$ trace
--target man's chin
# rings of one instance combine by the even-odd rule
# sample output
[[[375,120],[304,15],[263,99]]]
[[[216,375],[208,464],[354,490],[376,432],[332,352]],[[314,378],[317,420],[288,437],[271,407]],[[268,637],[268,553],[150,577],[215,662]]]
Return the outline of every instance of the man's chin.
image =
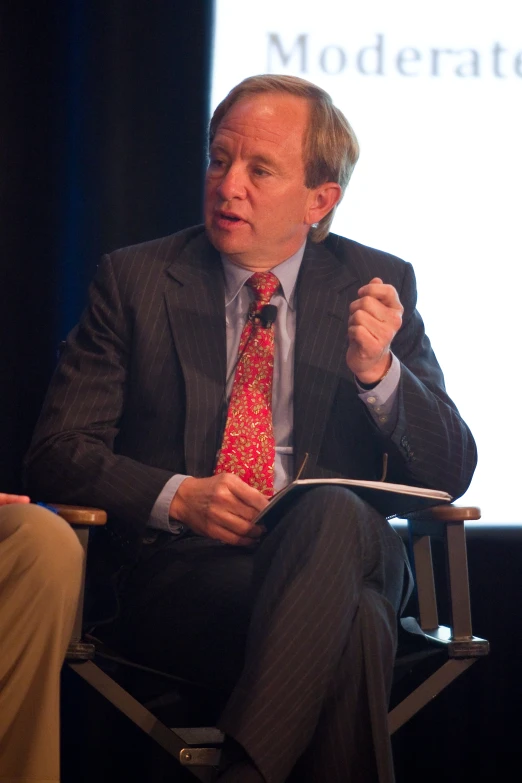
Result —
[[[207,227],[206,229],[209,240],[216,249],[220,252],[229,255],[233,255],[248,252],[248,247],[246,241],[238,236],[234,235],[230,232],[216,229],[212,227]]]

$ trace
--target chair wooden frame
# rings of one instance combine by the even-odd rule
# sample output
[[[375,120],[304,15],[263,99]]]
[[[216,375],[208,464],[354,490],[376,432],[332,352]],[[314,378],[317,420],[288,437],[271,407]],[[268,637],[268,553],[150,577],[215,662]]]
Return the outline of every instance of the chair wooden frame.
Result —
[[[390,733],[394,733],[448,685],[480,658],[489,654],[489,642],[472,634],[472,627],[465,526],[466,521],[480,520],[480,511],[477,507],[459,506],[448,504],[435,507],[430,510],[411,515],[407,520],[411,546],[418,612],[418,628],[426,640],[446,647],[448,660],[389,712],[388,720]],[[439,624],[438,608],[431,545],[433,539],[441,540],[444,547],[450,604],[450,626]],[[407,618],[403,625],[409,631]]]
[[[489,645],[487,641],[473,635],[472,629],[465,530],[465,522],[480,519],[480,510],[475,507],[446,504],[411,516],[407,519],[418,606],[418,619],[407,618],[403,624],[406,629],[419,633],[432,643],[446,648],[447,658],[443,664],[389,712],[388,719],[390,734],[394,733],[448,685],[480,658],[488,655]],[[151,712],[94,663],[95,645],[82,638],[83,588],[66,661],[72,669],[191,772],[198,780],[209,783],[214,779],[223,736],[219,730],[207,727],[185,728],[169,728],[155,717]],[[444,546],[450,605],[450,626],[444,626],[439,623],[438,609],[431,546],[431,539],[441,540]],[[90,527],[105,524],[107,517],[105,511],[74,506],[56,505],[56,510],[75,530],[87,556]]]

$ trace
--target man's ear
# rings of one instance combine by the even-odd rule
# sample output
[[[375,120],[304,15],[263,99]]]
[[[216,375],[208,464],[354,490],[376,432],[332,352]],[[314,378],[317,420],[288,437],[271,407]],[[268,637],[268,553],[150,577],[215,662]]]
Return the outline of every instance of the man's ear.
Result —
[[[342,193],[339,184],[332,182],[327,182],[315,188],[311,189],[311,198],[309,203],[305,222],[309,225],[313,225],[319,223],[336,205],[340,201]]]

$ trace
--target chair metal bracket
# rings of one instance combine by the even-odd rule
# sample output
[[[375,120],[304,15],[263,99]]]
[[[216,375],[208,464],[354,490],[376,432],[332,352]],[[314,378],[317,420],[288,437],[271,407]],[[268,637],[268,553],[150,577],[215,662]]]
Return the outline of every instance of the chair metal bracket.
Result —
[[[179,758],[180,763],[184,766],[217,766],[220,760],[221,752],[219,748],[205,747],[190,747],[188,748],[184,748],[180,751]]]
[[[489,642],[479,637],[473,636],[457,639],[452,634],[452,629],[447,626],[440,626],[431,630],[424,629],[421,634],[427,639],[437,644],[446,646],[449,658],[476,658],[485,656],[489,654]]]
[[[94,658],[96,650],[94,644],[80,641],[72,640],[69,644],[66,655],[66,662],[81,662],[91,660]]]
[[[490,650],[489,641],[474,636],[467,640],[450,640],[448,643],[448,653],[450,657],[455,659],[460,658],[477,658],[487,656]]]
[[[218,766],[221,754],[221,745],[223,744],[225,736],[223,732],[214,727],[190,727],[178,728],[171,729],[185,742],[187,746],[181,750],[179,758],[181,764],[185,766],[192,766],[196,765],[209,766]]]
[[[128,718],[182,764],[190,768],[190,773],[204,783],[209,781],[209,768],[215,768],[219,762],[220,747],[191,747],[187,728],[179,730],[186,736],[179,735],[176,729],[168,728],[130,694],[90,660],[77,663],[70,661],[69,666]],[[214,729],[202,729],[199,735],[195,729],[192,735],[192,740],[203,739],[205,744],[219,743],[221,732]]]

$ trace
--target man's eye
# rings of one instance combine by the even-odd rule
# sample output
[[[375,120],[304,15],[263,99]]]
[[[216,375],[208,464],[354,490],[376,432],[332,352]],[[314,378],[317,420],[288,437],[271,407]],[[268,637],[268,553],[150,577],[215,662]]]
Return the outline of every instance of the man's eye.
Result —
[[[215,158],[211,158],[209,162],[209,168],[218,169],[219,169],[224,166],[224,161],[221,159]]]
[[[257,167],[253,169],[253,173],[258,177],[265,177],[269,176],[269,172],[265,169],[263,168]]]

